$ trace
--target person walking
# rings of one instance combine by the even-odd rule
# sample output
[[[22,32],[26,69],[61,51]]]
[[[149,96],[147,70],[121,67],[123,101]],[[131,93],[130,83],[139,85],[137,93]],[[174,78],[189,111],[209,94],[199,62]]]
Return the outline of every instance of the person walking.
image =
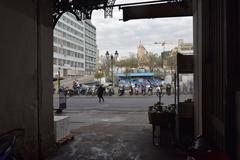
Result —
[[[80,88],[80,84],[78,80],[76,80],[76,84],[77,90],[78,95],[80,95],[80,91],[81,93]]]
[[[101,84],[98,88],[97,93],[97,95],[99,99],[99,103],[101,103],[101,99],[104,103],[103,92],[104,94],[104,89],[102,85]]]

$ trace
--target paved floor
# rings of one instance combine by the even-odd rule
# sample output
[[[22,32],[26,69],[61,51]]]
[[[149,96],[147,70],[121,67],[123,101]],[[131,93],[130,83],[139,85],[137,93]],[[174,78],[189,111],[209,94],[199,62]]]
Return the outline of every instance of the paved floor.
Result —
[[[156,160],[160,159],[165,160],[184,160],[186,154],[170,145],[159,147],[153,147],[151,138],[152,130],[151,126],[148,122],[147,112],[148,106],[152,105],[158,100],[156,96],[136,97],[130,97],[126,96],[124,97],[105,97],[105,102],[100,104],[97,101],[96,97],[73,97],[68,99],[68,108],[62,115],[70,116],[70,125],[71,131],[75,136],[74,141],[70,142],[58,149],[57,154],[50,160],[62,160],[66,159],[77,160]],[[166,103],[173,103],[173,96],[165,96],[162,101]],[[188,98],[189,96],[184,97]]]

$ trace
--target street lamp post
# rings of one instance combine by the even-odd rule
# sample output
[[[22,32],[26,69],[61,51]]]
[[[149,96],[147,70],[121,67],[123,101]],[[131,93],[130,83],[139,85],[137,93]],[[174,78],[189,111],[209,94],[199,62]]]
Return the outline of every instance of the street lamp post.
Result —
[[[114,55],[115,55],[115,62],[117,61],[117,58],[118,58],[119,54],[118,51],[115,51]],[[114,82],[114,81],[113,81]],[[114,85],[114,84],[113,84]],[[114,86],[113,87],[114,87]]]
[[[59,89],[60,91],[60,70],[61,68],[59,66],[58,71],[58,94],[60,94]]]
[[[113,72],[113,68],[114,58],[116,61],[119,55],[117,51],[115,51],[114,55],[112,54],[110,55],[108,51],[107,51],[105,55],[106,55],[108,61],[109,59],[109,55],[110,56],[111,64],[111,75],[112,85],[114,88],[114,79]],[[108,62],[108,74],[109,72],[109,67],[110,69],[109,64],[109,60]]]
[[[102,73],[102,69],[100,67],[99,72],[101,74],[100,79],[100,85],[101,83]]]
[[[75,80],[77,80],[77,76],[76,67],[76,62],[75,64]]]
[[[105,54],[107,59],[107,73],[106,71],[107,74],[107,78],[109,75],[109,53],[108,50]]]
[[[113,80],[114,82],[113,77],[113,55],[111,53],[111,71],[112,83],[112,87],[113,85]]]

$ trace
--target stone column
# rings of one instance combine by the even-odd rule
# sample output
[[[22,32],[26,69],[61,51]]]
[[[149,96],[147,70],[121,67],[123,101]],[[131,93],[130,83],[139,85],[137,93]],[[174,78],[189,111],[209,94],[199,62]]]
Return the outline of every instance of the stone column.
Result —
[[[24,0],[18,1],[0,0],[0,17],[1,21],[0,30],[1,34],[0,39],[1,44],[0,47],[1,56],[0,61],[1,75],[0,82],[1,86],[0,99],[0,134],[16,128],[20,128],[24,129],[23,143],[21,147],[23,156],[25,160],[42,159],[42,153],[47,153],[45,151],[53,146],[54,139],[53,134],[52,83],[52,59],[53,55],[52,48],[52,4],[53,4],[52,0]]]

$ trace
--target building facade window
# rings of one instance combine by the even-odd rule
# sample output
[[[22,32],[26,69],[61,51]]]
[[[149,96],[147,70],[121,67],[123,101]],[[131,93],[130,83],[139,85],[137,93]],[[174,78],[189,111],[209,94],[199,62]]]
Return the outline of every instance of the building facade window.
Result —
[[[54,30],[53,47],[54,56],[53,61],[55,73],[56,74],[57,69],[60,67],[68,71],[70,71],[66,73],[72,74],[81,73],[81,74],[90,72],[95,72],[96,68],[96,27],[92,25],[92,24],[89,20],[83,21],[78,21],[75,16],[68,12],[63,14],[59,20]],[[70,72],[74,70],[76,72]]]

